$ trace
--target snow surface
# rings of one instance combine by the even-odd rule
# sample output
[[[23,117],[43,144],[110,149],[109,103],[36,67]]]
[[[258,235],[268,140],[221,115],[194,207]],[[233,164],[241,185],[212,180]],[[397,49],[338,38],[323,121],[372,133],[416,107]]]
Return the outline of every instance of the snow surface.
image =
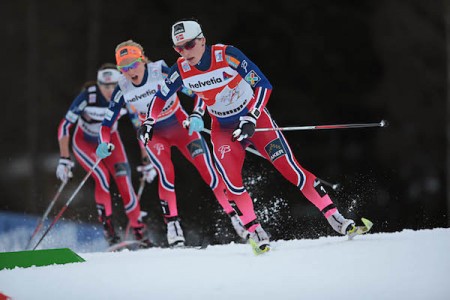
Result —
[[[432,230],[405,230],[401,232],[372,234],[356,237],[352,242],[343,237],[325,237],[313,240],[294,240],[272,242],[273,250],[263,255],[254,256],[249,245],[237,244],[210,246],[206,250],[188,249],[170,249],[156,248],[132,252],[128,251],[113,253],[82,253],[87,262],[43,267],[19,268],[0,271],[0,291],[16,300],[27,299],[183,299],[337,299],[450,299],[450,229],[437,228]]]

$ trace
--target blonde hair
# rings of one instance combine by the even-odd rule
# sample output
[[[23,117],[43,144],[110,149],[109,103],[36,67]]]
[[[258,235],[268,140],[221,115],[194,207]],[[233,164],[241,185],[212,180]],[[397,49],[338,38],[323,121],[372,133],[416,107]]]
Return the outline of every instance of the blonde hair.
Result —
[[[141,50],[144,57],[143,58],[143,62],[148,63],[151,61],[148,58],[145,54],[143,47],[139,43],[135,42],[131,39],[123,42],[122,42],[116,46],[115,50],[115,54],[121,48],[127,46],[133,46],[138,48]]]

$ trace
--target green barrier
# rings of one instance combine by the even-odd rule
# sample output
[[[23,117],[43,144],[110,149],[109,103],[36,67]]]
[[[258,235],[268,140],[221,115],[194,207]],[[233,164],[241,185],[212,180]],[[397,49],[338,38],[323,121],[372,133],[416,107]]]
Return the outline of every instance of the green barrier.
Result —
[[[0,270],[7,269],[12,269],[16,267],[20,267],[24,268],[34,266],[45,266],[55,264],[62,264],[78,262],[84,262],[85,260],[70,249],[68,248],[62,248],[60,249],[50,249],[27,251],[10,252],[6,252],[0,253]]]

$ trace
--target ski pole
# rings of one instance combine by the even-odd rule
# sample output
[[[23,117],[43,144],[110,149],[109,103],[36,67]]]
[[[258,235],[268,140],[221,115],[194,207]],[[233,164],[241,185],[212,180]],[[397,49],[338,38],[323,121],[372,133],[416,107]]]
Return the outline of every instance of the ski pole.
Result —
[[[263,158],[265,158],[262,154],[255,149],[253,148],[247,147],[246,150],[251,153],[255,155],[259,156]],[[211,134],[211,130],[206,128],[205,127],[202,131],[210,135]]]
[[[27,250],[36,234],[37,234],[43,225],[46,220],[49,213],[53,207],[62,192],[63,189],[67,183],[67,181],[63,181],[57,191],[49,205],[43,215],[38,221],[38,223],[27,244],[25,248],[25,250]]]
[[[141,176],[140,181],[139,190],[138,188],[137,198],[138,202],[139,202],[143,192],[145,185],[145,181],[146,183],[144,176]]]
[[[328,182],[319,178],[316,178],[323,184],[331,188],[336,191],[340,188],[340,184],[338,183],[333,184],[333,183]],[[260,152],[253,148],[249,147],[247,147],[246,150],[247,151],[251,153],[260,157],[265,158]],[[203,131],[204,132],[208,134],[211,134],[211,130],[204,128]]]
[[[335,191],[336,191],[340,190],[341,186],[339,183],[334,183],[334,184],[332,183],[319,178],[317,178],[320,182],[326,186],[330,187],[331,188]]]
[[[139,178],[140,183],[137,195],[137,200],[139,203],[145,186],[145,181],[146,183],[144,176],[141,176],[140,180]],[[127,240],[128,236],[131,226],[131,225],[130,221],[128,221],[127,226],[125,232],[124,239]]]
[[[93,172],[98,165],[102,159],[98,159],[94,165],[85,176],[71,196],[59,212],[55,217],[50,225],[46,230],[32,250],[35,250],[42,241],[44,238],[57,222],[61,217],[70,204],[73,200],[79,191]]]
[[[273,131],[284,131],[307,130],[313,130],[336,129],[342,129],[359,128],[382,127],[387,127],[389,123],[385,120],[381,120],[380,122],[376,123],[369,123],[351,124],[347,124],[325,125],[302,126],[287,127],[267,128],[257,128],[256,127],[255,132]]]

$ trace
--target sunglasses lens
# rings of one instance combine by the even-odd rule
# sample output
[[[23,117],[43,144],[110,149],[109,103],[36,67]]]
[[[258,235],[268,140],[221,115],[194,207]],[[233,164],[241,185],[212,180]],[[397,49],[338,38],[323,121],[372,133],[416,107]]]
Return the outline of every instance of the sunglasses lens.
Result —
[[[195,39],[188,42],[184,45],[184,47],[186,50],[190,50],[190,49],[194,48],[196,40]]]
[[[127,71],[137,68],[139,64],[140,60],[137,60],[128,65],[121,67],[122,66],[117,67],[119,68],[119,71],[125,72],[129,72]]]
[[[131,67],[130,65],[130,69],[134,69],[138,67],[139,66],[139,62],[141,61],[136,61],[136,63],[135,61]]]
[[[133,69],[132,65],[127,65],[129,66],[125,66],[122,70],[126,72],[127,72],[132,69]]]
[[[185,43],[184,45],[178,46],[174,46],[175,50],[179,52],[182,52],[184,50],[190,50],[195,47],[196,43],[196,39],[194,37],[194,39],[190,41]]]

